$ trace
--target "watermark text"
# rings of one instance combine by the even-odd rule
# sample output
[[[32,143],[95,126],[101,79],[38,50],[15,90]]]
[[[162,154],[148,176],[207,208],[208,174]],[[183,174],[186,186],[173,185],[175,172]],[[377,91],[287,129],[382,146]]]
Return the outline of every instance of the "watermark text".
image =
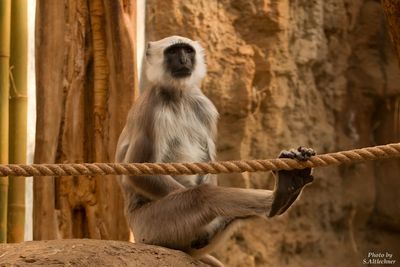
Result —
[[[368,252],[367,257],[363,259],[363,264],[367,265],[372,264],[384,264],[393,265],[396,263],[396,259],[394,259],[394,257],[392,253],[386,252],[374,252],[370,251],[372,252]]]

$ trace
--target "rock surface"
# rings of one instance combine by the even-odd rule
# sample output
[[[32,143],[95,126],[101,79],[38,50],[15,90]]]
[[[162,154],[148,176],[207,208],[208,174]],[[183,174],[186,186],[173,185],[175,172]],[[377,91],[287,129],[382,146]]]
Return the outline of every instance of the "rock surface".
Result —
[[[13,244],[4,244],[0,245],[0,266],[94,266],[108,266],[112,267],[129,266],[145,266],[154,267],[158,266],[166,267],[171,266],[175,267],[198,266],[208,266],[192,258],[188,255],[182,252],[154,246],[117,241],[96,240],[82,239],[71,239],[69,240],[35,241]]]
[[[365,0],[287,1],[207,0],[165,1],[147,0],[146,29],[148,40],[157,40],[170,35],[182,35],[201,41],[207,53],[208,75],[202,88],[216,105],[221,115],[219,126],[218,160],[276,157],[280,150],[302,145],[312,147],[319,153],[323,153],[398,141],[400,137],[400,74],[399,65],[391,46],[379,1]],[[400,262],[400,178],[400,160],[386,161],[320,169],[315,170],[315,182],[305,190],[296,205],[282,216],[268,221],[256,220],[244,224],[223,247],[217,251],[217,256],[229,266],[362,266],[368,252],[389,252]],[[273,177],[263,173],[219,176],[221,185],[273,189]]]

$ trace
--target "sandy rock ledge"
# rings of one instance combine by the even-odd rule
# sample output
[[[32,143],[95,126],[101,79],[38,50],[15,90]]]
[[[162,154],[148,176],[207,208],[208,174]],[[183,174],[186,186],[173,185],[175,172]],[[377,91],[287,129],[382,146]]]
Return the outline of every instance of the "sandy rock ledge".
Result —
[[[80,239],[73,239],[69,240],[32,241],[16,244],[0,244],[0,266],[111,266],[115,267],[122,266],[175,266],[209,266],[192,258],[188,255],[182,252],[160,247],[126,242],[102,240]]]

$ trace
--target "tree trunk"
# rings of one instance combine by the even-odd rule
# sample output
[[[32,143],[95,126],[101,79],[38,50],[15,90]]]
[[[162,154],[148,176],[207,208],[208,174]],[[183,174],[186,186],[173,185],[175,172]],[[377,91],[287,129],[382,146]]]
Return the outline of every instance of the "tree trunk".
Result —
[[[10,98],[10,124],[9,159],[10,163],[22,164],[26,163],[27,129],[27,36],[27,0],[13,0],[11,10],[11,46],[10,67],[11,75]],[[9,182],[8,205],[8,229],[7,242],[20,242],[24,241],[25,215],[25,177],[10,177]]]
[[[9,77],[10,40],[10,30],[11,8],[11,0],[5,0],[0,2],[0,35],[1,39],[0,44],[0,164],[8,164],[9,131]],[[7,240],[7,211],[8,189],[8,177],[0,177],[0,243],[5,243]]]
[[[113,162],[118,138],[126,119],[126,115],[135,96],[136,84],[134,37],[131,33],[135,26],[135,1],[54,1],[39,0],[37,4],[36,47],[37,73],[37,124],[35,162]],[[128,239],[128,230],[123,212],[123,202],[115,176],[81,177],[36,177],[34,181],[34,239],[74,238],[84,238]],[[47,216],[48,221],[42,217]]]
[[[381,0],[384,12],[387,22],[389,33],[400,64],[400,1],[396,0]]]

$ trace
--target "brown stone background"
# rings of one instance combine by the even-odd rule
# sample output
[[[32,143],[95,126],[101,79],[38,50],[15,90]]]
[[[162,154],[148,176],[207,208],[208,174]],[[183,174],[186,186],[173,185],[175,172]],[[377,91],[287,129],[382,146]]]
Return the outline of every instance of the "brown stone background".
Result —
[[[400,141],[400,69],[388,35],[380,1],[367,0],[292,0],[288,1],[268,0],[249,1],[245,0],[147,0],[146,30],[147,40],[156,40],[171,35],[182,35],[201,41],[207,52],[208,74],[202,88],[216,105],[221,115],[219,126],[218,160],[276,157],[280,150],[303,145],[312,147],[321,153]],[[388,160],[383,162],[363,163],[349,166],[315,169],[315,182],[305,190],[295,207],[281,217],[267,221],[255,220],[247,223],[238,229],[226,245],[216,252],[217,256],[229,266],[361,266],[368,252],[389,252],[400,263],[400,160]],[[263,188],[273,188],[273,177],[262,173],[220,176],[221,185]]]

